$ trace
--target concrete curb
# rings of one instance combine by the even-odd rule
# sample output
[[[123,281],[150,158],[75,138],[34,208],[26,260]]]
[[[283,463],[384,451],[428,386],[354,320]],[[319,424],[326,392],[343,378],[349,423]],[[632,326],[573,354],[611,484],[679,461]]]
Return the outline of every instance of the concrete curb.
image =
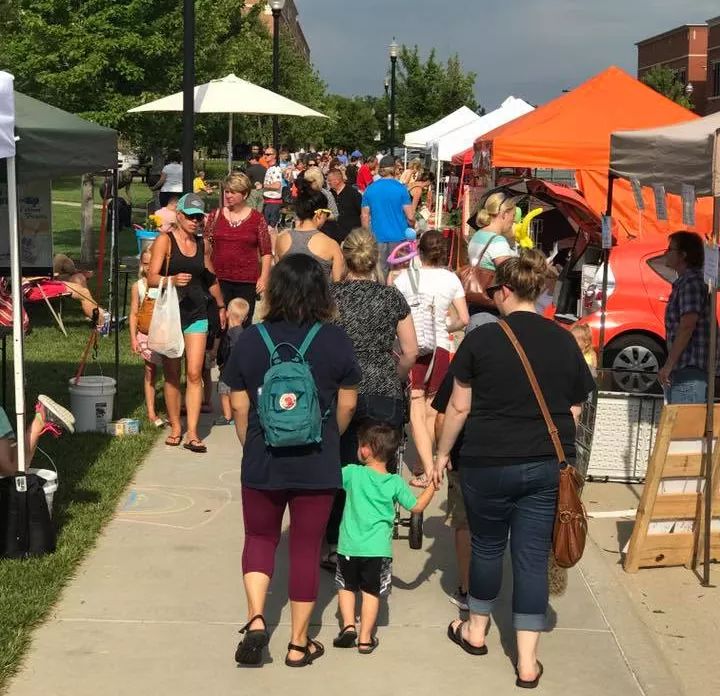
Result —
[[[627,666],[637,683],[640,691],[646,696],[688,696],[675,675],[650,630],[641,617],[625,587],[613,577],[613,569],[600,548],[591,537],[588,537],[585,553],[579,567],[583,580],[610,628],[619,649]]]

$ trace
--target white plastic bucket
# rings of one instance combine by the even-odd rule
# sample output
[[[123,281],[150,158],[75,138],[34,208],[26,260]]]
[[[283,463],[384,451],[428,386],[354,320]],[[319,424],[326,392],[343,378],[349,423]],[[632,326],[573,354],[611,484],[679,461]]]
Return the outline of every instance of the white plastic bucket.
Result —
[[[29,468],[28,473],[36,474],[36,475],[45,480],[43,487],[50,515],[52,516],[54,494],[57,490],[58,486],[58,475],[56,471],[47,469],[41,469]]]
[[[81,376],[76,383],[73,377],[69,382],[69,388],[72,414],[75,418],[75,429],[78,433],[91,431],[106,432],[107,424],[111,422],[113,418],[114,395],[116,394],[116,383],[114,379],[106,376]]]

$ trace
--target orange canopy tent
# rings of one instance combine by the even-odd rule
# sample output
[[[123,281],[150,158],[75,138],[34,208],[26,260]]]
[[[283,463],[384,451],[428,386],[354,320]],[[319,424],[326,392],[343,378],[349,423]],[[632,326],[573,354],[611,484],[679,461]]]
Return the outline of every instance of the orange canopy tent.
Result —
[[[493,167],[525,167],[575,170],[577,182],[590,207],[598,213],[604,213],[607,195],[611,132],[649,128],[697,119],[697,115],[661,95],[618,68],[612,66],[571,91],[525,115],[482,136],[475,141],[474,150],[485,150]],[[614,233],[618,242],[652,233],[668,233],[682,226],[682,204],[678,196],[667,196],[668,221],[657,221],[653,192],[644,190],[645,211],[638,211],[629,182],[619,180],[614,183],[613,204]],[[698,201],[694,231],[705,233],[711,229],[712,209],[703,201]]]

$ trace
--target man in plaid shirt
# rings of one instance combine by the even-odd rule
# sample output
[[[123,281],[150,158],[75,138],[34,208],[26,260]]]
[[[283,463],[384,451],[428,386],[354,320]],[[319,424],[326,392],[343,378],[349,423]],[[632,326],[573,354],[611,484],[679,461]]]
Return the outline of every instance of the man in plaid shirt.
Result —
[[[710,323],[717,320],[710,316],[710,305],[703,273],[704,257],[703,240],[698,234],[683,231],[670,234],[665,264],[678,272],[678,278],[673,284],[665,315],[665,321],[668,356],[664,366],[658,371],[658,380],[665,389],[668,403],[702,403],[706,402]]]

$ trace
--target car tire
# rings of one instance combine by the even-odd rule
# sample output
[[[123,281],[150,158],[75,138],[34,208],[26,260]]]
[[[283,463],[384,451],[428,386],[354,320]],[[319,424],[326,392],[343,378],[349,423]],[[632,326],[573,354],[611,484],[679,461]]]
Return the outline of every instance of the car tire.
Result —
[[[612,390],[633,393],[658,393],[660,388],[656,378],[657,371],[664,363],[667,355],[665,348],[659,340],[643,334],[627,334],[611,342],[605,350],[603,362],[605,369],[611,370],[611,378],[610,382]]]

